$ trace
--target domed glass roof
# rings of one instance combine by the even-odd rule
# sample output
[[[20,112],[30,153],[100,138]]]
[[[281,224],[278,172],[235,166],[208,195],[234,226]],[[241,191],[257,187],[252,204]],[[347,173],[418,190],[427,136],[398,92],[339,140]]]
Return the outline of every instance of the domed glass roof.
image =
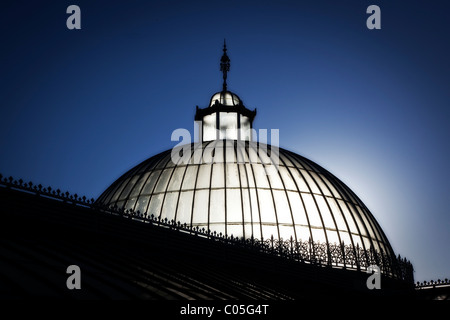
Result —
[[[393,251],[381,228],[367,208],[355,194],[341,181],[329,172],[314,162],[292,152],[279,148],[279,158],[278,170],[269,174],[267,168],[273,164],[271,157],[261,150],[261,146],[270,147],[262,144],[232,140],[215,140],[188,145],[190,156],[188,161],[173,160],[173,154],[179,154],[183,146],[163,152],[148,159],[127,172],[111,185],[97,200],[97,204],[132,210],[164,219],[172,220],[230,236],[263,239],[292,239],[296,241],[310,241],[329,244],[334,243],[358,246],[367,250],[371,248],[393,257]]]
[[[227,106],[237,106],[241,104],[241,101],[239,97],[235,94],[229,91],[220,91],[222,92],[218,92],[213,95],[210,101],[210,107],[214,105],[216,101],[221,104]]]

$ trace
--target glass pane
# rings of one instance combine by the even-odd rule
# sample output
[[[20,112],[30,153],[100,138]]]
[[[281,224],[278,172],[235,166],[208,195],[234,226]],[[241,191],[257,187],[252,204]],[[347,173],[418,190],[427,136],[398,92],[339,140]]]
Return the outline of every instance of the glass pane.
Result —
[[[334,186],[332,182],[328,180],[325,176],[321,175],[321,176],[324,180],[327,185],[331,191],[334,197],[338,198],[342,198],[341,196]]]
[[[253,174],[253,169],[251,165],[247,163],[247,164],[244,165],[246,169],[247,178],[248,184],[248,186],[254,188],[255,186],[255,182]]]
[[[326,239],[324,229],[311,228],[311,229],[313,240],[316,243],[326,243]]]
[[[210,164],[203,164],[199,166],[199,170],[197,179],[197,183],[196,188],[199,189],[204,188],[208,188],[209,190],[210,185],[211,173],[211,169],[212,165]]]
[[[245,148],[245,143],[241,141],[238,141],[237,143],[237,147],[236,152],[237,162],[240,164],[244,164],[249,162],[247,152]]]
[[[154,186],[161,172],[162,171],[158,170],[152,172],[149,178],[145,184],[143,189],[142,190],[141,194],[146,195],[150,194],[153,192]]]
[[[314,171],[312,167],[308,164],[311,162],[308,161],[308,163],[302,158],[298,157],[298,161],[301,165],[302,166],[307,170],[312,171]]]
[[[260,143],[258,147],[258,151],[259,157],[262,163],[266,165],[270,165],[272,164],[272,160],[270,157],[271,154],[266,144]]]
[[[348,232],[344,232],[340,231],[339,234],[340,234],[341,242],[345,243],[343,244],[346,245],[350,245],[352,244],[350,236]]]
[[[239,222],[242,224],[243,219],[242,214],[241,193],[239,189],[226,189],[227,197],[226,196],[227,212],[227,223],[235,223]]]
[[[307,214],[309,219],[310,225],[313,226],[322,228],[322,223],[315,203],[311,194],[301,194],[303,201],[305,205]]]
[[[210,106],[213,106],[216,102],[217,99],[217,103],[222,103],[221,99],[221,95],[220,93],[216,93],[211,99],[210,104]]]
[[[250,223],[245,223],[244,226],[244,237],[247,239],[251,238],[254,233],[253,234],[252,224]]]
[[[257,194],[255,189],[249,189],[250,194],[250,198],[252,211],[252,217],[253,223],[256,223],[260,221],[259,206],[259,204],[257,198]]]
[[[210,164],[214,162],[215,150],[214,145],[215,147],[215,143],[211,143],[206,147],[204,149],[202,157],[202,162],[200,163],[209,164]]]
[[[150,172],[147,172],[141,176],[139,180],[135,185],[135,186],[132,191],[130,195],[130,197],[135,197],[139,195],[141,191],[143,185],[147,180],[147,179],[150,174]]]
[[[250,163],[254,164],[255,163],[261,163],[261,162],[257,153],[257,147],[256,143],[252,142],[249,143],[249,147],[247,150],[247,155]]]
[[[214,149],[214,153],[213,162],[216,163],[223,163],[224,161],[224,151],[223,142],[222,140],[218,140],[215,142]]]
[[[191,155],[187,164],[191,165],[194,164],[201,164],[202,162],[203,147],[203,143],[195,143],[192,149],[193,151],[191,154]]]
[[[288,191],[288,195],[291,206],[293,213],[294,223],[299,225],[308,226],[308,222],[307,220],[305,211],[299,195],[297,192],[294,192]]]
[[[183,164],[183,160],[182,159],[176,160],[176,159],[174,160],[178,163],[174,163],[172,160],[172,156],[167,163],[165,167],[168,168],[172,168],[176,166],[178,164]],[[178,150],[178,155],[179,153],[180,157],[184,154],[181,153],[180,155],[181,150],[183,152],[187,151],[185,149],[189,150],[188,153],[191,154],[191,150],[190,146],[186,146],[186,148],[181,146],[178,146],[174,149],[177,150]]]
[[[297,241],[308,242],[311,237],[310,230],[308,227],[296,225],[295,228],[296,233],[297,237]]]
[[[226,94],[221,97],[223,97],[223,101],[225,105],[234,105],[234,101],[233,97],[230,93],[226,93]]]
[[[288,156],[291,161],[293,165],[299,169],[303,169],[303,167],[302,163],[300,163],[296,156],[291,153],[290,152]]]
[[[150,196],[141,196],[139,197],[134,210],[137,212],[138,211],[142,213],[146,213],[149,197]]]
[[[133,176],[130,181],[125,187],[122,193],[119,198],[119,200],[127,199],[129,194],[131,190],[135,185],[139,177],[140,176]]]
[[[337,225],[339,231],[348,231],[347,228],[346,224],[340,209],[335,199],[333,198],[326,198],[327,201],[331,208],[332,213]]]
[[[318,188],[316,184],[312,179],[310,176],[308,171],[301,169],[303,170],[300,170],[309,187],[311,188],[311,192],[320,194],[321,193]]]
[[[167,162],[171,160],[171,153],[168,153],[156,166],[156,168],[161,169],[165,167],[167,163]]]
[[[293,180],[286,168],[285,166],[280,166],[279,169],[279,174],[280,174],[284,184],[284,187],[288,190],[296,191],[297,189]]]
[[[193,202],[193,191],[185,191],[181,192],[179,201],[178,205],[177,214],[175,220],[178,221],[183,224],[186,223],[189,225],[191,222],[192,200]]]
[[[224,164],[222,163],[215,163],[214,165],[213,163],[212,173],[211,188],[223,188],[224,186],[224,173],[225,175],[224,168]]]
[[[241,140],[250,141],[251,139],[251,133],[250,128],[251,130],[251,125],[248,117],[241,115],[240,116],[240,124],[241,128],[240,137]]]
[[[293,165],[287,156],[282,152],[279,153],[280,160],[280,164],[287,166],[293,166]]]
[[[243,215],[244,217],[244,222],[247,223],[251,223],[252,221],[251,205],[250,200],[249,190],[247,189],[242,189],[242,197],[244,213]]]
[[[136,167],[135,174],[137,175],[141,175],[146,172],[151,171],[148,168],[153,160],[154,162],[153,158],[149,158],[151,159],[148,159],[143,162]]]
[[[262,222],[272,223],[276,223],[275,211],[273,205],[273,201],[271,193],[269,190],[266,190],[258,189],[258,193],[260,205],[261,219]]]
[[[310,172],[310,173],[320,188],[323,194],[327,196],[332,196],[332,195],[328,188],[321,179],[318,175],[318,174],[314,172]]]
[[[298,170],[294,168],[288,168],[288,171],[289,169],[291,173],[294,178],[294,180],[300,192],[309,192],[309,190],[304,179],[300,174],[299,170]]]
[[[124,208],[125,201],[120,201],[116,203],[118,204],[117,205],[118,209],[120,209]]]
[[[256,186],[259,188],[269,188],[268,179],[264,168],[262,165],[254,164],[251,166],[253,167],[253,171],[255,178],[256,182]]]
[[[228,222],[227,227],[227,235],[229,236],[233,235],[233,237],[235,237],[239,238],[243,237],[243,227],[241,224],[237,225],[230,225]]]
[[[355,221],[348,208],[347,205],[344,201],[339,199],[338,202],[339,205],[343,213],[343,215],[348,225],[350,233],[353,233],[358,234],[358,231],[355,224]]]
[[[338,180],[337,179],[333,180],[334,183],[340,192],[341,194],[341,196],[339,196],[345,200],[349,200],[347,190],[346,192],[345,187],[343,187],[341,182]]]
[[[198,168],[198,166],[196,165],[191,165],[187,167],[187,170],[184,177],[182,186],[182,190],[193,189],[195,184],[196,176]]]
[[[225,162],[228,163],[236,163],[237,161],[236,153],[234,147],[234,142],[236,141],[231,140],[227,140],[227,146],[225,149]]]
[[[375,234],[375,232],[376,232],[372,226],[372,224],[368,221],[365,210],[364,213],[361,208],[358,206],[356,206],[357,209],[359,213],[363,220],[364,225],[366,226],[368,230],[370,235],[372,238],[376,238],[378,234],[379,233]]]
[[[216,113],[212,113],[212,114],[204,116],[203,119],[203,141],[208,141],[215,140],[216,138]]]
[[[295,242],[296,237],[295,236],[294,227],[292,226],[281,226],[280,224],[279,228],[280,232],[280,236],[284,241],[289,240],[292,236],[292,238]]]
[[[168,181],[171,173],[173,169],[165,169],[162,173],[158,181],[155,191],[155,193],[161,192],[165,192],[166,190]]]
[[[328,239],[328,242],[331,244],[339,244],[340,242],[339,240],[339,236],[337,232],[332,230],[326,230]]]
[[[192,223],[194,226],[200,224],[207,224],[208,220],[208,206],[209,190],[197,190],[195,193],[194,206],[193,219]]]
[[[266,240],[269,239],[273,236],[274,239],[278,239],[278,229],[276,226],[263,224],[262,227],[263,238]]]
[[[253,237],[256,239],[262,239],[261,226],[259,223],[257,224],[253,224],[253,229],[252,227],[253,233]]]
[[[349,204],[349,207],[354,218],[361,234],[364,236],[367,236],[367,233],[363,223],[357,212],[357,211],[354,206],[355,205]]]
[[[314,196],[319,207],[320,212],[325,226],[327,228],[336,229],[334,222],[328,207],[323,196],[318,196],[316,195]]]
[[[280,176],[278,172],[275,171],[270,174],[266,176],[269,178],[270,184],[272,189],[279,189],[284,190],[283,184],[282,184]]]
[[[351,202],[355,203],[356,204],[360,204],[360,201],[357,200],[352,193],[347,187],[344,187],[347,194]],[[341,183],[342,185],[342,182]]]
[[[240,179],[241,186],[244,188],[248,187],[248,183],[247,178],[246,169],[245,165],[239,163],[238,168]]]
[[[183,176],[186,169],[186,167],[182,166],[184,167],[179,167],[175,168],[169,183],[168,189],[166,190],[171,191],[178,191],[180,188]]]
[[[224,189],[219,189],[221,190],[211,190],[210,214],[210,222],[213,223],[224,223],[225,221],[225,194]]]
[[[226,184],[227,188],[230,187],[240,187],[239,180],[238,165],[236,164],[231,164],[227,163],[226,166]]]
[[[237,113],[220,112],[220,118],[219,122],[220,126],[220,139],[228,139],[237,140]]]
[[[149,159],[148,163],[146,163],[143,167],[143,171],[150,172],[148,171],[153,171],[158,163],[160,158],[159,159],[151,158],[151,160]]]
[[[291,213],[288,202],[286,196],[285,191],[272,190],[273,194],[275,200],[277,217],[278,223],[289,224],[293,224]]]
[[[152,213],[155,217],[159,217],[160,213],[161,206],[163,198],[163,194],[158,194],[152,196],[150,201],[148,215],[152,215]]]
[[[178,198],[178,192],[168,192],[165,197],[162,212],[162,219],[167,218],[169,222],[175,218],[175,214],[176,206]]]
[[[223,223],[215,223],[210,225],[210,229],[213,233],[214,231],[216,232],[218,236],[219,236],[221,233],[223,237],[224,236],[226,231],[225,230],[225,224]]]
[[[118,201],[117,200],[118,198],[121,194],[123,190],[127,184],[129,182],[130,178],[128,178],[123,182],[122,182],[120,186],[114,194],[114,196],[112,198],[112,202]]]
[[[366,250],[368,250],[371,246],[371,242],[369,238],[365,236],[363,236],[362,239],[364,243]]]
[[[134,206],[136,202],[136,198],[130,198],[130,199],[126,201],[125,207],[126,209],[130,209],[134,210]]]
[[[353,245],[355,246],[359,245],[360,248],[362,245],[362,239],[359,235],[351,234],[351,236],[353,240]]]

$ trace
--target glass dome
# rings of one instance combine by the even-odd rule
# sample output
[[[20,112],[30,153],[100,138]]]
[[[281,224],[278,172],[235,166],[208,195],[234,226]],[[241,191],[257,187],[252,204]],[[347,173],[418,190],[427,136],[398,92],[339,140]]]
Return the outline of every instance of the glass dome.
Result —
[[[273,237],[280,240],[311,241],[318,243],[350,245],[368,250],[374,249],[391,257],[395,257],[387,238],[369,210],[353,192],[341,181],[329,172],[314,162],[292,152],[279,148],[279,164],[276,173],[268,174],[267,169],[272,164],[272,159],[260,148],[263,144],[229,140],[215,140],[186,146],[190,152],[189,161],[173,160],[173,154],[179,154],[183,146],[163,152],[148,159],[127,172],[111,185],[97,200],[98,205],[114,206],[174,221],[235,237],[266,239]]]
[[[218,92],[213,95],[210,101],[210,107],[214,105],[217,101],[221,104],[227,106],[237,106],[241,104],[241,101],[239,97],[235,94],[229,91],[220,91],[222,92]]]

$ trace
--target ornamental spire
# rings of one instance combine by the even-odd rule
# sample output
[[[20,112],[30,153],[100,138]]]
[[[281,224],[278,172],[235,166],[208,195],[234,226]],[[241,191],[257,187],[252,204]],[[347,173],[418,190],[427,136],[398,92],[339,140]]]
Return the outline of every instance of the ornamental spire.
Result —
[[[227,91],[227,81],[226,83],[227,77],[227,72],[229,72],[230,68],[230,60],[226,53],[227,51],[225,38],[224,40],[223,55],[222,55],[220,63],[220,71],[224,72],[223,73],[223,91]]]

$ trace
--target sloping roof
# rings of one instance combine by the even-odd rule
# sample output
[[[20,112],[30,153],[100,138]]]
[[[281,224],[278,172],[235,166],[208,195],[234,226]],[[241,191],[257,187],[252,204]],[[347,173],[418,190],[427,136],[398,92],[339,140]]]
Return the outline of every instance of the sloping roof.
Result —
[[[0,270],[0,298],[47,297],[52,298],[111,299],[214,299],[280,299],[285,300],[315,297],[357,296],[378,294],[407,296],[411,294],[410,285],[390,279],[383,279],[383,292],[374,293],[365,288],[367,273],[347,270],[338,270],[322,266],[310,265],[196,236],[134,220],[129,216],[117,216],[85,206],[8,188],[0,187],[0,212],[2,219],[0,230],[0,259],[2,263]],[[81,290],[69,290],[65,284],[69,275],[65,272],[69,265],[78,265],[81,270]]]

